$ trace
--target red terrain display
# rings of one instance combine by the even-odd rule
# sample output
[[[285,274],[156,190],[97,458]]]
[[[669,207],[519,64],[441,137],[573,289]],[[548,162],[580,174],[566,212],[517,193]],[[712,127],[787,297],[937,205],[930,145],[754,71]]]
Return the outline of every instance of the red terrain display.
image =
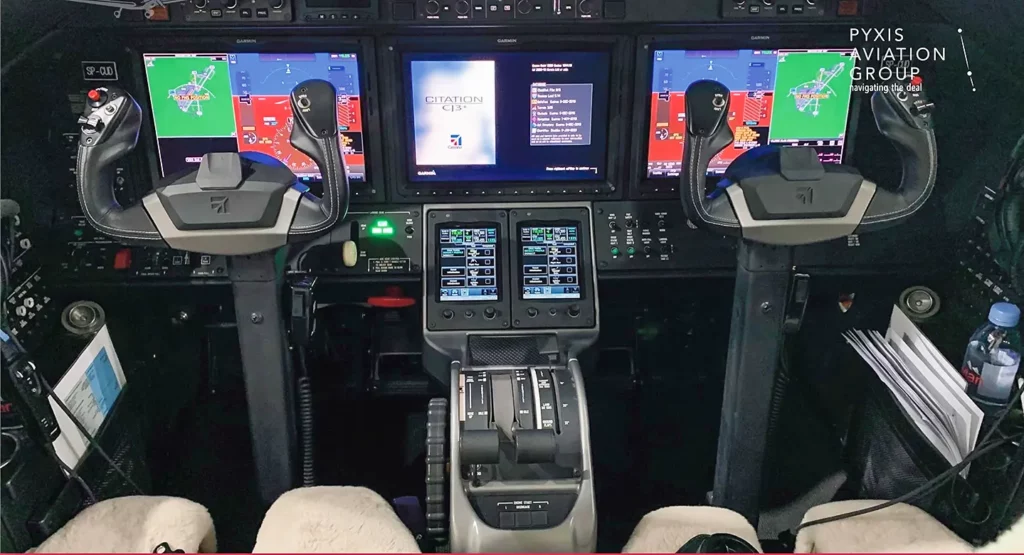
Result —
[[[713,158],[709,165],[709,172],[723,171],[746,150],[768,144],[768,131],[774,96],[771,92],[733,92],[730,96],[730,108],[728,123],[734,135],[734,142]],[[676,167],[682,158],[685,133],[685,93],[655,93],[651,95],[652,106],[648,144],[652,175],[656,175],[658,162],[663,161]]]

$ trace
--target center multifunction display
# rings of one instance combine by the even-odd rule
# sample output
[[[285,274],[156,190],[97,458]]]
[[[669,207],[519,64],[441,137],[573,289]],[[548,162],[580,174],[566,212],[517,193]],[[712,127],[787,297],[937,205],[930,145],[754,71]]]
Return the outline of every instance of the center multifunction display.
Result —
[[[257,152],[271,156],[286,164],[300,179],[320,181],[321,176],[317,167],[311,159],[291,146],[289,139],[293,123],[289,94],[299,82],[316,78],[330,81],[338,91],[338,122],[346,167],[350,181],[361,182],[366,180],[366,170],[358,61],[355,53],[175,53],[143,55],[161,171],[164,176],[197,167],[204,154],[215,152]]]
[[[733,160],[747,150],[769,144],[815,147],[823,163],[842,163],[851,106],[854,60],[852,49],[820,50],[781,50],[712,51],[690,50],[654,50],[653,55],[647,165],[647,178],[677,178],[680,173],[686,122],[684,93],[690,84],[701,79],[717,80],[731,90],[731,100],[728,121],[734,135],[734,143],[710,160],[708,174],[721,175]]]
[[[605,179],[608,129],[610,54],[606,52],[528,52],[460,53],[407,52],[402,56],[406,87],[408,178],[410,182],[492,182],[599,181]]]
[[[520,225],[519,232],[520,237],[522,298],[526,300],[581,299],[581,288],[579,278],[579,247],[578,226],[573,224],[554,226],[532,225]]]
[[[474,331],[524,329],[592,328],[596,326],[597,316],[591,224],[592,215],[589,203],[588,204],[512,205],[496,208],[481,208],[475,205],[454,206],[442,205],[423,207],[428,236],[436,238],[423,247],[427,266],[424,319],[427,331]]]
[[[443,302],[458,301],[495,301],[499,299],[498,280],[498,227],[495,225],[475,227],[439,227],[440,276],[439,300]]]

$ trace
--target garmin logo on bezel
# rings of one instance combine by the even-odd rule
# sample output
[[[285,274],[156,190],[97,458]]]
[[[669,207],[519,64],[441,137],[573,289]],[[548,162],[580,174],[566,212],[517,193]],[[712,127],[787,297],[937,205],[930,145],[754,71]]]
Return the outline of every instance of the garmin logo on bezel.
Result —
[[[257,39],[251,38],[239,38],[237,39],[236,40],[236,44],[255,44],[258,42]]]
[[[770,40],[771,38],[770,36],[766,35],[754,35],[750,37],[750,40],[754,40],[761,41]]]
[[[498,38],[500,39],[496,39],[497,44],[517,44],[518,40],[519,39],[513,38]]]

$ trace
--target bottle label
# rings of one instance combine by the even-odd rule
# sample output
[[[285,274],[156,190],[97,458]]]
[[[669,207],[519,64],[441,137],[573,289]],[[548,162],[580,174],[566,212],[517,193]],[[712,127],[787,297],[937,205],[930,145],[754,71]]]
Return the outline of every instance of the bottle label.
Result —
[[[1007,349],[1000,349],[991,353],[980,352],[972,349],[967,354],[961,372],[968,384],[966,391],[970,396],[979,398],[983,401],[999,403],[1007,402],[1014,389],[1014,383],[1020,364],[1020,354]]]

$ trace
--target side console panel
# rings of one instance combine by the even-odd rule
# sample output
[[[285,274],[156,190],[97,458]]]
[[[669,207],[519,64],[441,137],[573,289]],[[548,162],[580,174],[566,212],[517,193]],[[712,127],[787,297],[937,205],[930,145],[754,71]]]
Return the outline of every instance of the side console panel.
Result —
[[[338,226],[332,234],[334,238],[331,245],[314,248],[299,261],[302,269],[312,271],[319,275],[354,276],[389,276],[420,275],[422,271],[423,243],[422,206],[418,205],[403,206],[353,206],[344,222]]]
[[[595,258],[599,274],[603,275],[615,272],[661,271],[732,270],[736,264],[736,241],[732,238],[712,236],[705,231],[693,228],[687,220],[678,201],[654,201],[599,202],[594,205],[594,228]]]

